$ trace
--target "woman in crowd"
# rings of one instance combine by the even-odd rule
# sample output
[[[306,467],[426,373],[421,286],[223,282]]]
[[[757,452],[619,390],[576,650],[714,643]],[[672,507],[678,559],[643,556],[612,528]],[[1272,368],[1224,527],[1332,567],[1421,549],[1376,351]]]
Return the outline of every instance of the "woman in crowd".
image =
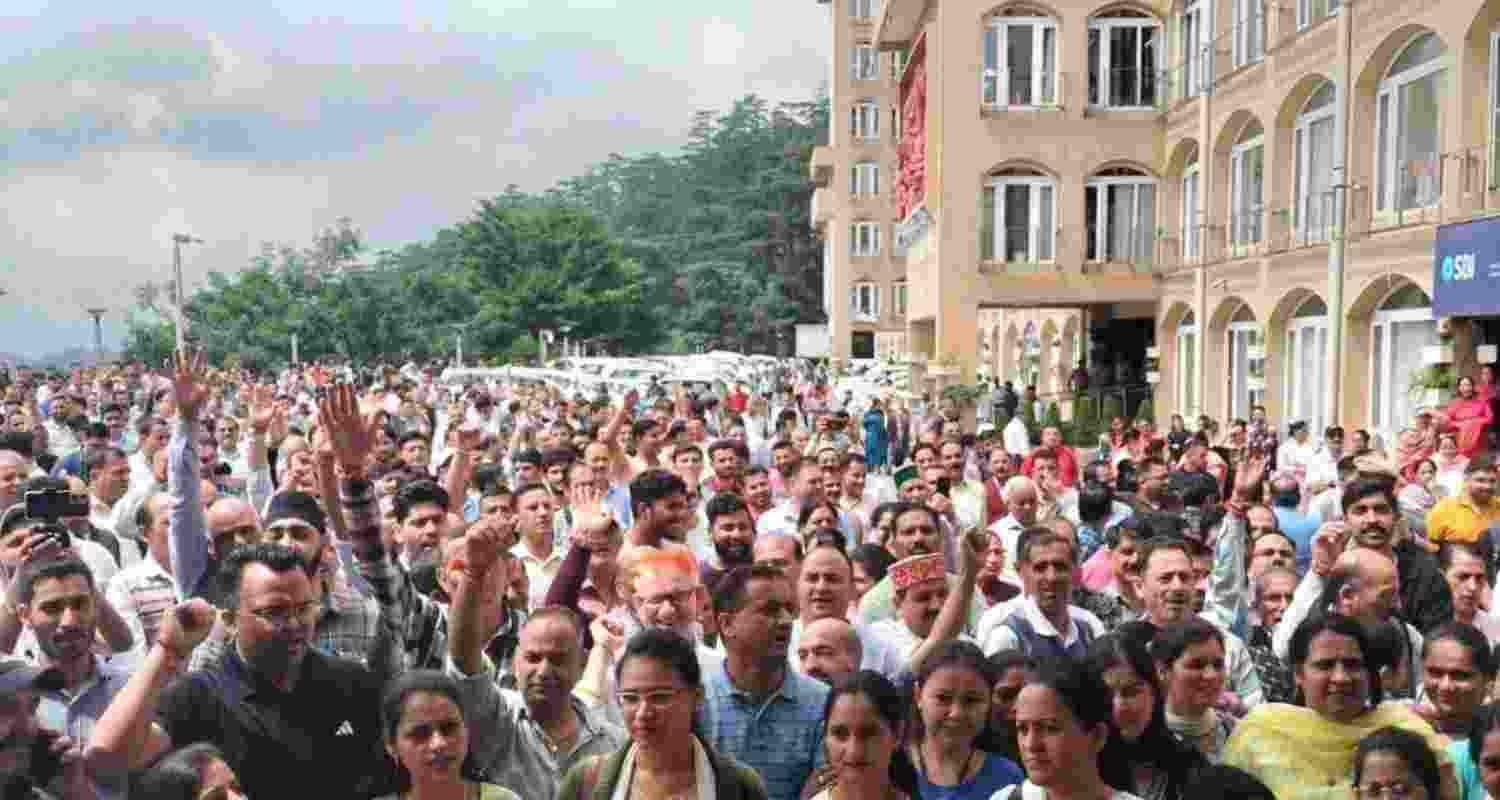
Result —
[[[223,753],[213,744],[200,743],[181,748],[166,755],[136,777],[131,792],[132,796],[150,800],[247,800],[237,776],[228,765]]]
[[[417,670],[402,674],[387,685],[381,701],[382,724],[387,753],[396,765],[401,787],[401,793],[385,796],[379,800],[443,800],[460,797],[470,800],[519,800],[513,792],[497,785],[486,783],[477,777],[468,758],[468,725],[460,687],[453,678],[437,671]]]
[[[1471,625],[1454,622],[1442,626],[1427,637],[1423,644],[1423,697],[1416,710],[1440,733],[1455,739],[1466,734],[1477,710],[1484,701],[1489,688],[1496,675],[1495,656],[1483,634]]]
[[[918,778],[914,767],[901,745],[908,723],[907,704],[901,692],[877,671],[861,670],[836,681],[826,703],[823,717],[825,754],[832,781],[811,800],[905,800],[919,796]]]
[[[1018,741],[1027,775],[1024,786],[997,794],[994,800],[1030,800],[1035,797],[1050,800],[1137,800],[1136,796],[1121,789],[1119,783],[1128,782],[1111,721],[1110,688],[1080,663],[1062,659],[1050,659],[1042,662],[1017,699],[1015,716]]]
[[[1411,478],[1401,489],[1398,494],[1398,506],[1407,523],[1408,529],[1421,540],[1426,541],[1426,514],[1447,494],[1444,487],[1438,482],[1438,469],[1432,458],[1422,458],[1411,472]]]
[[[1194,770],[1207,765],[1207,760],[1197,749],[1181,742],[1167,726],[1166,695],[1158,680],[1158,671],[1148,650],[1151,633],[1149,627],[1140,623],[1132,623],[1094,641],[1083,663],[1085,669],[1108,688],[1112,705],[1112,720],[1119,737],[1118,751],[1123,762],[1124,779],[1135,794],[1147,800],[1177,800],[1188,796],[1183,788]]]
[[[1455,738],[1447,751],[1454,764],[1460,800],[1487,800],[1500,795],[1500,703],[1481,706],[1472,717],[1470,727],[1464,738]],[[1489,767],[1481,769],[1486,763]]]
[[[1362,738],[1379,729],[1393,726],[1419,734],[1434,752],[1442,752],[1448,743],[1406,705],[1397,703],[1381,704],[1380,679],[1363,626],[1352,618],[1336,614],[1313,616],[1297,627],[1288,649],[1296,683],[1298,705],[1264,704],[1253,709],[1237,725],[1224,750],[1222,762],[1246,770],[1267,785],[1280,800],[1349,796],[1357,746]]]
[[[1487,445],[1487,434],[1493,418],[1489,399],[1480,393],[1473,378],[1467,376],[1459,379],[1457,386],[1457,396],[1439,415],[1439,425],[1457,434],[1458,453],[1469,460],[1482,452]]]
[[[1207,766],[1194,771],[1185,788],[1184,796],[1198,798],[1214,798],[1214,800],[1277,800],[1268,788],[1253,776],[1237,768],[1219,764]]]
[[[862,425],[864,436],[864,450],[865,462],[870,471],[883,472],[887,463],[890,441],[886,424],[886,418],[881,401],[877,396],[870,399],[870,407],[863,416]]]
[[[966,641],[948,641],[938,646],[923,662],[916,676],[915,691],[919,725],[910,744],[911,760],[918,766],[920,794],[924,800],[986,800],[1002,788],[1019,783],[1023,777],[1019,766],[1000,755],[985,751],[993,694],[997,679],[996,671],[977,646]]]
[[[1366,736],[1359,742],[1354,762],[1353,784],[1356,795],[1361,798],[1390,798],[1394,800],[1435,800],[1442,796],[1442,774],[1437,757],[1422,736],[1400,728],[1383,728]]]
[[[858,607],[859,602],[866,592],[884,579],[889,568],[895,561],[894,556],[880,544],[866,542],[854,548],[850,553],[853,570],[852,582],[854,591],[852,606]],[[875,514],[876,519],[880,519],[886,506],[882,506]],[[884,517],[889,519],[890,513],[884,513]]]
[[[1211,624],[1199,619],[1190,619],[1168,626],[1156,636],[1151,649],[1164,688],[1167,726],[1179,740],[1201,752],[1210,762],[1216,762],[1233,728],[1233,719],[1226,714],[1218,714],[1213,708],[1224,688],[1226,658],[1223,634]]]
[[[989,728],[990,738],[984,749],[999,754],[1016,763],[1020,763],[1020,756],[1016,741],[1014,723],[1014,704],[1021,690],[1025,685],[1030,664],[1026,655],[1018,650],[1003,650],[990,656],[991,665],[997,676],[992,697]]]
[[[1442,432],[1438,437],[1437,453],[1433,458],[1437,470],[1436,483],[1443,488],[1445,497],[1455,495],[1462,491],[1464,475],[1469,459],[1459,452],[1458,436],[1455,432]]]
[[[630,639],[616,667],[615,682],[630,741],[625,747],[608,756],[596,756],[574,765],[563,778],[557,797],[566,800],[600,797],[626,797],[642,800],[666,800],[680,796],[711,797],[720,800],[766,800],[766,788],[759,775],[727,755],[717,752],[693,732],[693,717],[704,698],[700,665],[692,643],[673,632],[648,627]]]
[[[899,506],[899,502],[884,502],[879,505],[871,512],[869,530],[866,538],[872,543],[884,548],[893,530],[895,518],[894,511]]]

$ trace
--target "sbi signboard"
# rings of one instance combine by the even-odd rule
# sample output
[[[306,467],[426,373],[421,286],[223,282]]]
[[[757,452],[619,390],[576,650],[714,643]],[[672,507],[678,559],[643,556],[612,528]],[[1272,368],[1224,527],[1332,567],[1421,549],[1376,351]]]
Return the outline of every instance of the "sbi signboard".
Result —
[[[1437,232],[1434,259],[1434,288],[1432,310],[1434,317],[1500,315],[1500,216],[1441,226]]]

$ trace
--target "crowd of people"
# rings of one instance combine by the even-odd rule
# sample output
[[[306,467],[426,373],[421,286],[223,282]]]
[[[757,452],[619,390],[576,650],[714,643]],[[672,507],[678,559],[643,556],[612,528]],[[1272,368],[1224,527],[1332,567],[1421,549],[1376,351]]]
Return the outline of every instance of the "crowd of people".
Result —
[[[1366,433],[1273,426],[1259,407],[1250,420],[1173,420],[1166,432],[1120,418],[1097,444],[1069,445],[1053,427],[1020,437],[966,417],[962,406],[870,397],[853,409],[814,372],[789,361],[756,385],[696,396],[681,388],[582,398],[548,386],[495,382],[448,388],[429,371],[292,369],[258,375],[181,352],[172,364],[6,375],[0,453],[0,797],[11,798],[530,800],[887,800],[1481,799],[1500,796],[1500,705],[1492,705],[1500,615],[1490,596],[1498,560],[1489,527],[1500,519],[1488,434],[1492,394],[1467,378],[1453,407],[1423,411],[1388,449]]]

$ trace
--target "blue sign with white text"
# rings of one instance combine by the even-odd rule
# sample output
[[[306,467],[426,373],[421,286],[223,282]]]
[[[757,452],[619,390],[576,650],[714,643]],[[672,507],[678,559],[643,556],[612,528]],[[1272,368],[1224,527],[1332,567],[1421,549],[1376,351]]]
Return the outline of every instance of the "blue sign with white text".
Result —
[[[1441,226],[1438,228],[1434,250],[1434,286],[1432,312],[1435,317],[1500,315],[1500,216]]]

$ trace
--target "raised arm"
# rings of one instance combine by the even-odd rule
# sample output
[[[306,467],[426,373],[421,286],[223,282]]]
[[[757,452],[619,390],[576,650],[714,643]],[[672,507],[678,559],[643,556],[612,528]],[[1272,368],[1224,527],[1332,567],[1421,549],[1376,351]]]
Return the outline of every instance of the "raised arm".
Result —
[[[916,649],[910,661],[910,668],[913,673],[919,672],[924,659],[942,644],[958,635],[967,619],[973,597],[978,571],[987,547],[986,536],[981,532],[971,530],[962,537],[960,583],[956,590],[949,593],[928,636]]]
[[[186,596],[195,592],[208,567],[210,551],[207,523],[201,495],[201,465],[196,446],[199,411],[208,395],[203,352],[177,353],[175,364],[172,395],[177,414],[169,446],[169,492],[176,501],[169,514],[169,547],[172,573],[182,594]]]

